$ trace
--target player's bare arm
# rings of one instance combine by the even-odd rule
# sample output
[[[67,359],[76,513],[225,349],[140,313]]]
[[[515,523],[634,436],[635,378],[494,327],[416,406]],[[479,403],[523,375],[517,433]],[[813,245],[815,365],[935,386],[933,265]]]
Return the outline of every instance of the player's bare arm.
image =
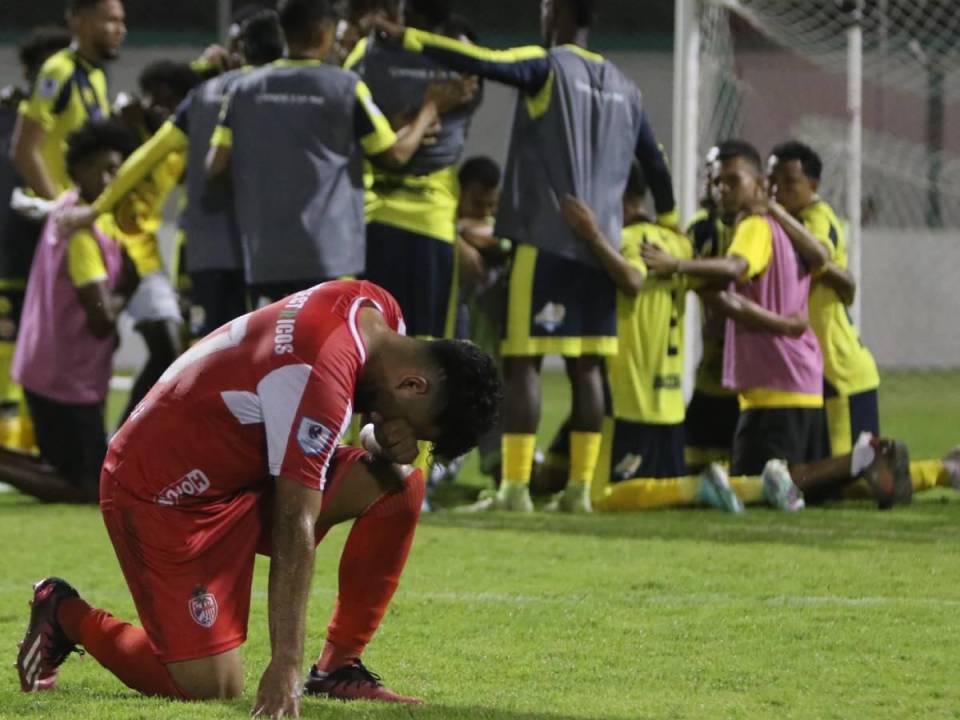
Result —
[[[322,493],[283,476],[276,481],[275,501],[273,515],[272,557],[270,566],[268,600],[268,617],[271,646],[271,660],[260,681],[252,715],[273,718],[298,717],[307,607],[315,557],[315,526],[321,509]]]
[[[726,282],[735,281],[744,276],[749,267],[746,259],[733,255],[716,258],[686,259],[678,258],[658,247],[650,244],[645,244],[641,250],[641,256],[650,272],[660,275],[668,275],[680,273],[707,280]]]
[[[41,124],[34,120],[20,115],[17,119],[11,146],[11,159],[15,168],[24,180],[27,186],[33,190],[37,196],[48,199],[54,199],[57,193],[44,163],[41,151],[46,136],[46,132]]]
[[[789,213],[783,206],[771,199],[768,203],[768,210],[786,232],[793,246],[811,272],[817,272],[829,262],[829,253],[820,240],[798,220]]]
[[[108,337],[115,332],[118,317],[138,285],[139,279],[131,258],[124,251],[123,256],[124,265],[122,279],[112,291],[105,282],[92,282],[77,289],[78,298],[84,310],[89,330],[97,338]]]
[[[218,177],[229,168],[232,156],[232,148],[221,145],[211,145],[210,149],[207,155],[205,164],[208,177]]]
[[[820,282],[834,290],[838,295],[840,299],[846,306],[851,306],[855,299],[857,287],[855,279],[850,271],[832,262],[828,262],[822,269],[820,273],[815,277],[815,282]]]
[[[769,311],[758,304],[734,292],[722,290],[701,294],[711,306],[736,322],[746,327],[775,334],[796,337],[801,336],[809,326],[807,312],[786,316]]]
[[[634,297],[641,290],[644,280],[643,272],[625,259],[610,243],[601,231],[589,206],[581,200],[570,195],[566,195],[561,202],[561,214],[573,233],[585,243],[597,258],[619,291],[630,297]]]

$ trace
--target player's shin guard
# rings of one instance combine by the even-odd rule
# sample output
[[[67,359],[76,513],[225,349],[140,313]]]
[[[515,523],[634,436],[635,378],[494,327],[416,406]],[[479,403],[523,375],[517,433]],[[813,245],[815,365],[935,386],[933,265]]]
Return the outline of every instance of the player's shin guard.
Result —
[[[423,473],[416,471],[406,478],[403,490],[382,495],[354,523],[342,553],[339,570],[339,589],[333,616],[328,627],[327,641],[316,667],[321,671],[330,672],[359,657],[376,631],[397,587],[411,547],[425,492]]]
[[[59,623],[70,640],[79,644],[103,666],[129,687],[145,695],[181,699],[190,699],[174,682],[165,665],[160,662],[145,631],[128,623],[118,620],[104,610],[93,608],[80,598],[63,600],[59,610]]]

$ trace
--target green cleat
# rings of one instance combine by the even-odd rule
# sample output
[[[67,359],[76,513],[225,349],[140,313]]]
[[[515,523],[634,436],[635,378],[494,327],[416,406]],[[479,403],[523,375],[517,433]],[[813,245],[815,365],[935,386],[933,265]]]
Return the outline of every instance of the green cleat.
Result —
[[[590,489],[589,485],[578,483],[569,485],[561,492],[556,494],[544,509],[548,512],[560,512],[572,514],[585,514],[592,513],[592,505],[590,499]]]
[[[504,481],[496,492],[489,491],[482,493],[480,498],[472,504],[456,508],[454,512],[465,513],[474,513],[494,511],[502,511],[524,513],[532,513],[534,508],[527,484],[516,483]]]
[[[704,469],[699,478],[700,482],[697,498],[702,503],[729,513],[743,513],[746,507],[730,485],[728,476],[724,468],[716,463],[712,463]]]

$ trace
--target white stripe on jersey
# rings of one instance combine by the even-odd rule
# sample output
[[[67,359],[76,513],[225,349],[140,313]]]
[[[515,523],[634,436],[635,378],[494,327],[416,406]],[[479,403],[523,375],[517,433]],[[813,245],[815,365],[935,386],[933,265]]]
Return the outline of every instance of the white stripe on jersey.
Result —
[[[257,386],[257,394],[261,406],[267,441],[267,453],[268,467],[271,474],[276,476],[280,474],[295,418],[312,369],[309,364],[290,364],[273,370],[261,379]]]
[[[249,391],[222,391],[221,397],[228,409],[239,422],[244,425],[261,423],[264,421],[261,402],[257,394]]]

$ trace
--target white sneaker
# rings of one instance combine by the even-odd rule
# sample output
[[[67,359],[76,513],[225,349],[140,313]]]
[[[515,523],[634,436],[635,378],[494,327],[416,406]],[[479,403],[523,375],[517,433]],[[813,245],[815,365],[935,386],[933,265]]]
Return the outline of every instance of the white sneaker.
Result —
[[[784,461],[775,459],[767,462],[762,474],[764,499],[772,506],[782,511],[789,512],[795,512],[804,509],[805,505],[802,492],[796,486],[789,473],[787,465]]]

